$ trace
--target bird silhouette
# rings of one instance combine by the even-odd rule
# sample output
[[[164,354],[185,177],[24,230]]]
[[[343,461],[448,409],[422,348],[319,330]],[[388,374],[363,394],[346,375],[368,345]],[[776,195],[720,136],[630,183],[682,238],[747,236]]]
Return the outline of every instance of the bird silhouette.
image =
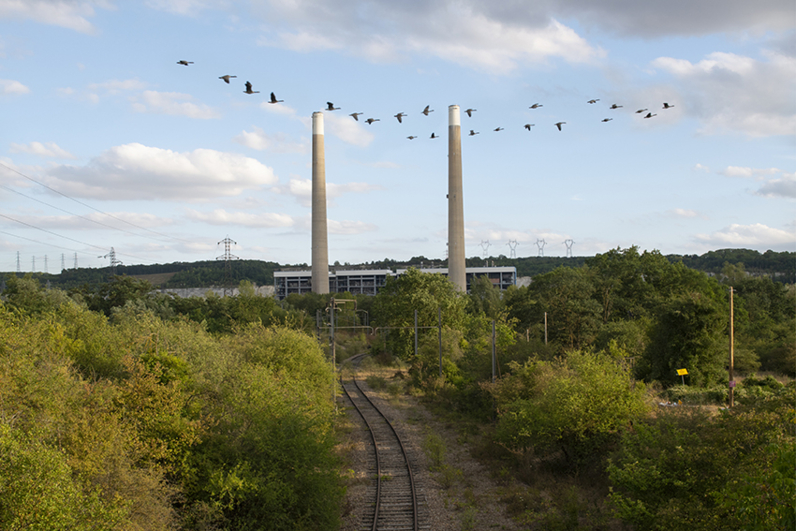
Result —
[[[610,107],[610,109],[615,109],[622,108],[623,106],[615,104],[612,104]]]
[[[503,130],[503,128],[502,127],[498,127],[493,130],[496,132],[498,132]]]
[[[331,102],[327,102],[327,106],[326,110],[329,111],[339,110],[341,108],[337,107],[334,107],[334,104]]]
[[[370,125],[375,122],[378,121],[380,121],[380,119],[378,119],[368,118],[368,119],[364,121]]]
[[[555,124],[560,132],[562,129],[561,125],[566,124],[566,122],[559,122]]]
[[[405,113],[401,112],[393,116],[396,117],[399,123],[402,123],[402,118],[403,116],[407,116]]]
[[[536,109],[543,106],[544,105],[538,104],[540,103],[535,103],[528,108],[532,109]]]
[[[408,136],[407,138],[410,140],[412,140],[418,137],[414,136]]]
[[[533,126],[535,126],[535,124],[525,124],[524,127],[526,130],[530,131]]]
[[[270,95],[270,99],[267,103],[274,104],[282,102],[284,101],[282,100],[277,100],[277,99],[274,92],[271,92]]]
[[[644,112],[649,110],[645,108],[644,109],[640,109],[636,111],[634,112],[638,114],[639,114]]]
[[[475,132],[474,130],[470,130],[469,135],[469,136],[473,136],[479,134],[479,132]]]
[[[477,109],[473,109],[469,108],[464,111],[468,116],[468,117],[472,117],[472,113],[477,111]]]
[[[245,84],[246,90],[243,92],[249,94],[259,93],[259,91],[253,91],[252,89],[252,85],[248,80]]]
[[[427,105],[421,113],[427,116],[430,112],[434,112],[435,111],[429,108],[431,107]]]
[[[612,118],[606,118],[600,121],[604,122],[607,122],[613,120]]]
[[[645,119],[650,118],[658,115],[650,112],[648,112],[647,115],[644,116]]]
[[[230,84],[230,78],[235,78],[238,76],[230,75],[223,75],[225,76],[220,76],[219,79],[221,79],[226,82],[224,83]]]
[[[187,66],[191,64],[195,64],[191,61],[181,60],[177,62],[177,64],[185,66]]]
[[[674,105],[670,105],[670,104],[664,102],[663,105],[663,109],[669,109],[674,107]]]
[[[587,103],[591,104],[595,104],[597,101],[601,101],[598,99],[592,99],[587,102]]]
[[[430,138],[431,139],[436,139],[440,137],[436,136],[434,132],[432,132]]]
[[[365,113],[354,112],[356,113],[351,113],[349,116],[353,117],[356,120],[354,121],[358,121],[358,116],[363,114]]]

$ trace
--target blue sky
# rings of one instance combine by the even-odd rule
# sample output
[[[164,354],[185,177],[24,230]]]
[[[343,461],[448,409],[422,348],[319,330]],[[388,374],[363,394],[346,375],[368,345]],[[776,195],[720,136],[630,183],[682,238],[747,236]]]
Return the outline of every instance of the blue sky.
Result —
[[[125,265],[207,260],[224,254],[220,241],[230,236],[236,257],[291,263],[310,262],[311,115],[331,101],[342,109],[325,113],[330,262],[357,263],[388,258],[445,257],[447,236],[447,106],[477,109],[471,118],[462,115],[462,148],[467,256],[510,255],[513,240],[517,256],[537,256],[542,239],[544,256],[565,256],[568,239],[574,255],[590,255],[632,245],[666,254],[698,254],[721,248],[796,250],[796,12],[792,0],[616,1],[338,0],[154,0],[137,3],[105,0],[0,0],[0,270],[45,271],[58,272],[62,266],[105,267],[111,246]],[[266,104],[271,90],[284,103]],[[260,93],[244,94],[246,80]],[[357,123],[349,113],[364,112]],[[234,75],[229,85],[218,77]],[[392,116],[407,113],[402,124]]]

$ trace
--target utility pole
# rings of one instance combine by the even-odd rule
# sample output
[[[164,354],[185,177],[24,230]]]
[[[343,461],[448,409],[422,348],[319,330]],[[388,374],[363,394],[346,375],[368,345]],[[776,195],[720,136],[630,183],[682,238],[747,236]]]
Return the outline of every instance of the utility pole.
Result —
[[[441,306],[438,309],[438,327],[439,349],[439,373],[440,379],[442,376],[442,335],[441,312]]]
[[[116,255],[115,251],[112,246],[109,253],[103,256],[99,256],[99,258],[110,258],[110,264],[113,276],[117,275],[116,274],[116,266],[122,264],[122,262],[116,259]]]
[[[730,305],[729,318],[729,406],[734,407],[734,390],[735,386],[734,375],[734,316],[733,289],[730,285],[729,292],[729,301]]]
[[[547,312],[544,312],[544,331],[545,345],[549,344],[548,343],[548,331],[547,316]]]
[[[21,252],[17,251],[17,256],[16,271],[17,273],[21,273],[20,258],[20,253]]]

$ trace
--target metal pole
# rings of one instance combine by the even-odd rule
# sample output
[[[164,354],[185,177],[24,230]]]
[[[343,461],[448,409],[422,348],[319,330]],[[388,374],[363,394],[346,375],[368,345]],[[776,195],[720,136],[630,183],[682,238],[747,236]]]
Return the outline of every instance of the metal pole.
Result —
[[[321,339],[321,313],[320,309],[316,309],[316,327],[318,339],[319,343]]]
[[[496,374],[496,324],[494,320],[492,322],[492,383],[495,384]]]
[[[414,309],[414,353],[415,359],[417,359],[418,353],[418,311]]]
[[[547,316],[547,312],[544,312],[544,329],[545,345],[549,344],[548,343],[548,333]]]
[[[729,387],[729,406],[734,407],[734,389],[735,385],[734,378],[734,314],[733,289],[730,285],[729,292],[730,311],[729,318]]]
[[[330,336],[331,350],[333,374],[334,376],[332,380],[333,400],[335,403],[335,410],[337,411],[336,396],[335,384],[336,376],[336,361],[335,328],[335,300],[333,296],[331,299],[330,332]]]
[[[441,306],[438,309],[438,326],[439,348],[439,374],[442,378],[442,337],[441,314]]]

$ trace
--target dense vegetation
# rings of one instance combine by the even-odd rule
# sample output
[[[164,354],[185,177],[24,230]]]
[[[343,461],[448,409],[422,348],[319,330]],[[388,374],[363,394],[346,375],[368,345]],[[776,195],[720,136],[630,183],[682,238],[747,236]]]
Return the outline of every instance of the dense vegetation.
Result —
[[[70,289],[84,285],[95,285],[105,283],[114,275],[123,275],[151,279],[155,287],[175,288],[225,286],[237,286],[239,282],[245,280],[257,285],[273,285],[273,271],[296,269],[308,269],[306,264],[285,264],[256,260],[234,260],[230,262],[229,275],[223,260],[147,265],[118,265],[113,273],[109,267],[96,269],[66,269],[58,274],[36,273],[32,275],[43,284],[64,289]],[[672,263],[681,262],[689,268],[719,276],[725,264],[742,265],[748,273],[754,276],[768,276],[777,282],[796,284],[796,253],[767,251],[763,253],[745,249],[724,249],[700,255],[669,255],[665,258]],[[579,268],[585,264],[589,257],[545,257],[533,256],[518,258],[509,258],[502,254],[485,258],[472,257],[466,260],[467,267],[500,266],[516,266],[518,277],[533,277],[550,272],[559,267]],[[360,264],[336,263],[331,267],[343,269],[366,269],[433,268],[447,267],[447,261],[417,256],[405,261],[387,259]],[[0,274],[0,282],[15,274],[8,272]]]
[[[406,367],[406,385],[468,432],[482,435],[482,454],[525,486],[503,496],[510,512],[530,529],[792,529],[796,523],[795,383],[781,383],[796,376],[796,287],[749,273],[744,264],[729,261],[710,275],[658,254],[631,247],[584,259],[582,264],[535,274],[532,284],[499,292],[486,278],[475,281],[469,294],[459,293],[445,277],[414,270],[395,278],[374,298],[347,294],[292,296],[282,302],[256,295],[251,282],[239,282],[240,296],[182,298],[153,291],[149,282],[124,275],[97,284],[83,283],[67,291],[44,288],[35,277],[8,276],[0,309],[0,529],[336,529],[342,490],[334,447],[333,377],[326,350],[334,311],[338,360],[369,348],[380,361]],[[729,286],[734,288],[735,334],[736,408],[717,410],[728,402]],[[686,368],[685,381],[676,372]]]
[[[226,529],[335,529],[342,492],[334,453],[332,370],[315,338],[300,330],[270,300],[250,295],[226,300],[211,299],[200,309],[190,307],[186,316],[123,276],[98,294],[74,294],[82,303],[59,290],[44,290],[32,279],[11,279],[0,309],[0,530]]]

